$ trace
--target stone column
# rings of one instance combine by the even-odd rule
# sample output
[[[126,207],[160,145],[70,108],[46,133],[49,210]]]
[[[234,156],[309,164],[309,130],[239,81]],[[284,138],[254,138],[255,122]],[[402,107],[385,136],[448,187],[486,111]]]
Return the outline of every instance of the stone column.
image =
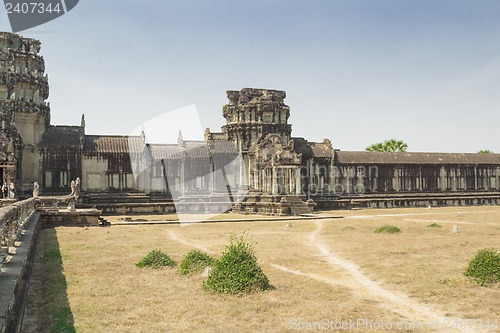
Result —
[[[439,190],[444,191],[447,189],[447,181],[446,174],[447,176],[446,170],[444,166],[441,166],[440,171],[440,183]]]
[[[184,194],[186,190],[185,177],[185,165],[186,165],[185,161],[185,157],[183,157],[181,162],[180,165],[180,183],[181,187],[180,189],[181,195],[185,195]]]
[[[211,169],[210,186],[210,192],[212,195],[215,191],[216,174],[215,169],[215,164],[213,160],[213,158],[210,158]]]
[[[500,167],[497,167],[496,170],[496,189],[499,190],[500,190]]]
[[[269,193],[268,184],[269,177],[268,176],[268,169],[266,168],[264,169],[263,170],[262,189],[264,193]]]
[[[452,191],[456,191],[458,186],[457,181],[457,169],[455,168],[451,170],[452,181],[451,182],[451,187]]]
[[[268,193],[271,194],[272,194],[273,190],[273,181],[274,183],[273,176],[273,167],[269,168],[267,174],[268,172],[267,184],[268,182]]]
[[[243,161],[240,162],[239,169],[239,180],[238,189],[242,189],[244,185],[244,176],[245,178],[244,170],[245,160],[243,157]]]
[[[492,169],[488,168],[486,170],[486,177],[485,188],[486,190],[490,190],[492,188],[491,179],[491,174],[492,176],[491,170]]]
[[[295,181],[295,193],[298,195],[302,194],[301,193],[301,180],[300,167],[298,168],[296,168],[295,173],[296,174]]]
[[[422,173],[422,167],[419,167],[419,187],[418,185],[419,191],[421,191],[423,190]]]
[[[478,166],[474,167],[474,190],[478,190],[478,169],[477,167]]]
[[[277,178],[276,169],[273,165],[272,170],[271,182],[272,192],[270,192],[274,195],[276,194],[277,190]]]
[[[393,190],[396,191],[400,191],[400,173],[400,169],[396,167],[395,169],[394,167],[393,182]]]

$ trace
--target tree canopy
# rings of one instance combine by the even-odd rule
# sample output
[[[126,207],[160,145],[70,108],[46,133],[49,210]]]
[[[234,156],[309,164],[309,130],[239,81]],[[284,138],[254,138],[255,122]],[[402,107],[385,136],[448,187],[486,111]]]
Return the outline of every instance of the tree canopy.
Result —
[[[387,140],[382,143],[376,143],[369,146],[365,149],[366,151],[383,152],[404,152],[407,150],[408,144],[401,140],[392,139],[388,139],[390,140]]]
[[[490,150],[481,150],[479,151],[478,152],[478,153],[483,154],[493,154],[494,152]]]

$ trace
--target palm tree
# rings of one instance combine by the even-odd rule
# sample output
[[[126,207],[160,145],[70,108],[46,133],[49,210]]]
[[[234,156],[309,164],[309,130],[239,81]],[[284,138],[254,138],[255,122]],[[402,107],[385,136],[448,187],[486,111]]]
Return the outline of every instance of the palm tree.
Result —
[[[375,152],[380,152],[385,151],[383,143],[376,143],[371,145],[364,150],[368,151]]]
[[[382,143],[377,143],[373,144],[366,148],[366,151],[390,152],[404,152],[407,150],[408,144],[401,140],[391,139],[387,140]]]
[[[384,142],[384,146],[387,147],[386,151],[395,152],[404,152],[406,151],[408,146],[404,141],[400,140],[390,139],[391,140],[387,140]]]

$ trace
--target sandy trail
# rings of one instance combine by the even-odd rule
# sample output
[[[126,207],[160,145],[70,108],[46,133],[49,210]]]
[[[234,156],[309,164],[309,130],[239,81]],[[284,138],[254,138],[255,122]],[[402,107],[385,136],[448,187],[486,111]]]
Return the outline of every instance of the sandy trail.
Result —
[[[171,230],[170,230],[166,233],[168,233],[169,237],[173,240],[188,246],[196,248],[210,254],[214,254],[214,252],[204,247],[199,244],[193,243],[188,241],[180,236],[175,232]]]
[[[298,276],[304,276],[329,285],[333,287],[340,286],[348,288],[354,296],[363,299],[376,300],[380,306],[396,313],[400,315],[410,322],[416,321],[424,323],[439,322],[439,328],[431,331],[436,332],[493,332],[488,330],[456,329],[452,327],[445,327],[446,323],[461,322],[465,322],[465,319],[449,317],[445,316],[442,312],[429,305],[422,304],[402,293],[384,288],[379,282],[371,279],[363,273],[358,265],[341,257],[341,256],[332,252],[328,246],[321,241],[321,232],[323,228],[323,220],[316,220],[316,229],[308,236],[308,245],[313,246],[321,257],[323,257],[336,272],[340,269],[344,276],[340,279],[335,279],[317,274],[304,272],[280,265],[271,263],[270,266],[281,271]],[[214,253],[198,243],[190,242],[175,232],[170,230],[168,234],[171,239],[185,245],[199,249],[212,254]],[[426,213],[422,214],[388,214],[383,216],[401,216],[430,215],[433,213]],[[370,218],[370,216],[361,216],[357,217],[353,216],[352,218]],[[380,216],[371,216],[371,218],[376,217]]]
[[[354,263],[344,259],[337,255],[333,254],[327,246],[320,241],[319,235],[324,225],[320,221],[316,221],[317,227],[314,232],[311,233],[309,237],[311,244],[316,247],[318,251],[328,262],[331,266],[340,267],[350,275],[352,283],[351,288],[365,291],[362,293],[367,298],[377,298],[385,305],[397,305],[395,311],[407,318],[411,319],[415,316],[433,320],[440,320],[447,317],[437,315],[435,310],[417,303],[405,295],[395,293],[384,288],[377,282],[369,278],[360,270],[359,266]]]
[[[333,268],[340,268],[344,271],[345,277],[339,280],[329,278],[315,274],[306,273],[288,268],[283,266],[272,264],[273,267],[292,274],[302,276],[306,276],[315,280],[335,286],[343,286],[349,288],[355,296],[365,299],[376,300],[380,306],[395,312],[406,318],[409,321],[432,322],[438,322],[440,329],[433,331],[452,332],[465,332],[464,330],[442,327],[447,323],[457,320],[462,323],[465,319],[447,317],[439,311],[431,306],[422,304],[399,292],[388,290],[376,281],[369,278],[362,272],[359,266],[354,263],[347,260],[336,254],[332,253],[328,246],[324,244],[321,240],[320,234],[323,228],[323,222],[317,219],[316,223],[317,227],[309,236],[309,242],[328,263]],[[467,330],[467,332],[486,332],[488,331]]]

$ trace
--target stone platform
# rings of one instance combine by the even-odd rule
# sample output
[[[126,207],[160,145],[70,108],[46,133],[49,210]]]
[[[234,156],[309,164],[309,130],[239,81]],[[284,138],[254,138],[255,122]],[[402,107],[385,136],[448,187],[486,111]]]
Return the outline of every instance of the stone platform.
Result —
[[[99,226],[100,222],[99,218],[102,212],[97,209],[76,209],[74,210],[58,208],[44,208],[40,210],[41,214],[40,219],[43,227],[68,226]]]

